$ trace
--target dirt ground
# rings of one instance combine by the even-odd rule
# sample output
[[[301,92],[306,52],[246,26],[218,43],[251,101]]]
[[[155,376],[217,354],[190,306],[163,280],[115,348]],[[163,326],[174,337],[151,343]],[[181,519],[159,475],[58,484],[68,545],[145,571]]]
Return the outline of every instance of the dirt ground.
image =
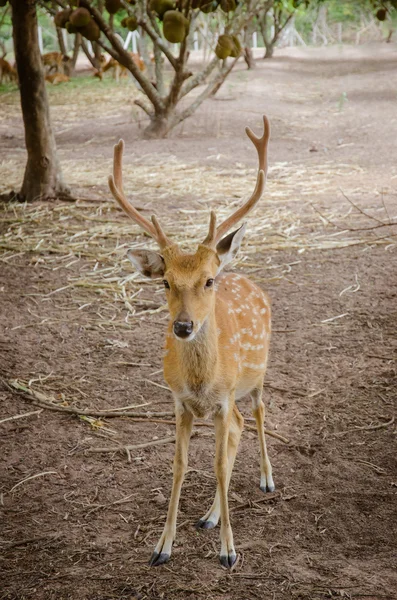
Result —
[[[397,132],[397,45],[376,44],[360,47],[280,51],[272,61],[260,61],[251,73],[241,63],[219,94],[165,140],[143,142],[125,81],[96,97],[93,85],[78,88],[80,103],[62,87],[50,91],[57,142],[66,178],[78,189],[79,204],[55,202],[49,207],[3,206],[0,274],[1,468],[0,599],[70,600],[295,599],[350,598],[397,599],[397,490],[395,424],[397,337],[396,227],[379,226],[397,216],[397,168],[395,159]],[[255,432],[245,429],[230,486],[231,519],[239,562],[231,574],[219,565],[219,529],[197,533],[192,525],[207,510],[215,490],[212,428],[200,427],[191,443],[189,469],[182,492],[176,543],[170,564],[152,569],[146,564],[162,530],[171,486],[172,443],[126,452],[89,452],[94,448],[138,444],[173,435],[173,424],[121,417],[95,420],[45,409],[18,420],[1,420],[41,408],[3,383],[17,380],[61,406],[98,409],[145,405],[135,411],[172,412],[171,394],[162,386],[161,361],[165,325],[164,298],[159,286],[130,279],[124,286],[100,273],[104,265],[118,264],[124,278],[130,273],[121,244],[145,241],[112,204],[105,186],[114,142],[122,135],[128,147],[126,163],[137,199],[148,211],[150,201],[171,229],[183,218],[186,233],[195,218],[205,221],[208,213],[197,209],[209,177],[229,185],[255,181],[255,155],[243,132],[246,123],[258,132],[264,112],[272,122],[268,192],[256,214],[249,219],[255,246],[247,243],[235,271],[247,273],[270,293],[273,305],[273,334],[265,394],[268,427],[288,438],[289,444],[267,437],[277,491],[266,496],[259,490],[259,449]],[[16,90],[2,92],[3,113],[0,119],[1,192],[16,186],[24,169],[23,133]],[[95,219],[114,224],[108,231],[89,229]],[[368,219],[349,203],[342,193],[374,217]],[[249,399],[241,402],[242,413],[251,418]],[[178,188],[178,172],[185,172],[185,187]],[[330,225],[311,206],[341,226]],[[128,316],[135,294],[137,314]],[[78,246],[80,228],[88,241]],[[227,198],[218,197],[227,210]]]

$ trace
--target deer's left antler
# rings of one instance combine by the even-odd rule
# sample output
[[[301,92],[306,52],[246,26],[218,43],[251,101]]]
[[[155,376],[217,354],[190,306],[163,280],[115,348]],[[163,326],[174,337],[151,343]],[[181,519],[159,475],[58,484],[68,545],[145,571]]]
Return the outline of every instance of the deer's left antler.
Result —
[[[259,162],[259,167],[256,185],[252,196],[245,202],[243,206],[238,209],[217,227],[215,214],[211,212],[209,232],[203,244],[214,247],[227,232],[231,228],[253,209],[261,197],[265,187],[268,167],[267,156],[267,151],[270,134],[270,125],[267,117],[263,114],[264,132],[260,138],[255,135],[249,127],[245,127],[247,135],[253,143],[257,150]]]

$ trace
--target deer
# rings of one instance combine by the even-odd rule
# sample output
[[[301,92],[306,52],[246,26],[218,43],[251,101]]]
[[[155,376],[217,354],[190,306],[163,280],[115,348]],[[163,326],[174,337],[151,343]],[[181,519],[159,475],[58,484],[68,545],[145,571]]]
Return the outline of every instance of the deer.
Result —
[[[56,73],[49,74],[45,76],[45,80],[54,85],[58,85],[62,83],[70,82],[70,77],[62,73],[54,72]]]
[[[3,57],[0,58],[0,84],[7,80],[11,83],[18,81],[17,70]]]
[[[113,79],[119,82],[120,77],[125,77],[129,74],[127,68],[122,65],[115,59],[111,57],[108,62],[95,73],[94,76],[99,77],[102,81],[102,74],[111,69],[113,74]],[[143,60],[139,54],[130,52],[130,54],[134,62],[141,72],[146,71],[146,66]]]
[[[59,52],[54,51],[42,55],[42,62],[46,75],[50,75],[52,72],[66,74],[64,75],[69,76],[72,68],[72,60],[70,57]]]
[[[149,561],[149,566],[159,566],[169,561],[176,532],[177,514],[182,485],[188,465],[188,450],[194,418],[213,418],[215,433],[215,469],[217,488],[212,505],[195,526],[199,529],[212,529],[220,523],[220,562],[223,567],[231,568],[237,560],[230,520],[228,504],[228,490],[237,451],[244,424],[244,419],[235,402],[250,393],[258,434],[260,450],[260,489],[264,492],[275,491],[271,465],[267,451],[264,428],[265,408],[262,398],[263,384],[267,364],[271,330],[271,310],[269,296],[245,276],[222,270],[236,257],[246,230],[246,223],[227,233],[256,206],[263,193],[267,175],[267,152],[270,130],[268,118],[263,116],[264,131],[262,137],[257,137],[248,126],[245,131],[258,152],[259,166],[254,192],[244,204],[218,225],[215,212],[211,210],[208,233],[195,253],[185,253],[167,236],[154,214],[149,221],[135,209],[124,194],[122,176],[123,139],[114,147],[113,174],[109,178],[110,190],[116,201],[129,217],[154,239],[160,251],[137,249],[127,251],[128,259],[140,273],[149,278],[163,280],[170,317],[166,336],[164,362],[164,377],[173,394],[175,411],[176,433],[172,489],[164,529]]]

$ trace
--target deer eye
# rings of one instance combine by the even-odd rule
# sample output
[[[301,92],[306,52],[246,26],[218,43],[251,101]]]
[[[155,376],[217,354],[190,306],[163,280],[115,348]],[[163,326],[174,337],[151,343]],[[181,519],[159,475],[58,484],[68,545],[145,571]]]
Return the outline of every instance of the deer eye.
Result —
[[[167,280],[163,280],[163,282],[165,289],[170,289],[170,286]]]
[[[211,279],[211,278],[207,280],[205,286],[206,287],[212,287],[214,282],[214,279]]]

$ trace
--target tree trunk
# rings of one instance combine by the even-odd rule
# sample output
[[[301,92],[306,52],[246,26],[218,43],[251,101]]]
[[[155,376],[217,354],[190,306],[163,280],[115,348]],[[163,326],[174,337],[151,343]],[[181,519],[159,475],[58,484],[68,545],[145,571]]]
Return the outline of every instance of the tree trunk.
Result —
[[[244,59],[246,63],[249,70],[254,69],[256,65],[253,55],[252,50],[248,45],[244,49]]]
[[[265,59],[274,57],[273,56],[274,48],[274,43],[270,42],[270,43],[265,42],[265,46],[266,48],[264,57]]]
[[[74,48],[73,53],[71,67],[71,71],[70,75],[74,73],[80,49],[82,37],[80,33],[76,33],[78,34],[75,34]]]
[[[28,157],[24,178],[20,194],[20,198],[26,201],[47,199],[69,195],[69,191],[62,181],[62,176],[56,153],[56,145],[51,125],[47,95],[38,40],[36,6],[34,0],[11,0],[14,48],[20,88],[21,104],[25,130],[25,140]]]
[[[143,133],[143,137],[146,139],[165,138],[170,130],[173,128],[174,124],[171,116],[164,116],[156,115],[152,117],[151,116],[149,125],[144,129]]]
[[[98,43],[94,42],[92,44],[94,55],[94,59],[95,67],[99,70],[101,67],[101,63],[102,49]]]
[[[250,28],[247,26],[244,31],[244,59],[247,65],[247,68],[250,70],[254,69],[256,65],[254,59],[252,50],[250,46],[250,39],[251,35]]]
[[[67,52],[65,44],[63,35],[63,31],[60,27],[56,27],[56,30],[58,42],[60,50],[60,51],[63,55],[67,55]]]

